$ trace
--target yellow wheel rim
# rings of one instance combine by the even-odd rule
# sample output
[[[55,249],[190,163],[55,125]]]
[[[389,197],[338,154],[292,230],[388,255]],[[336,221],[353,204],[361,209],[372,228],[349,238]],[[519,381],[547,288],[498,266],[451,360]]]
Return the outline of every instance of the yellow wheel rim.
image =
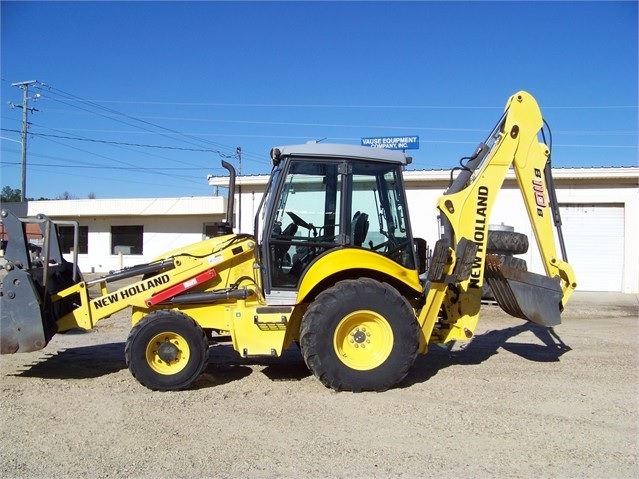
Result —
[[[373,311],[367,310],[360,310],[349,314],[342,319],[335,330],[333,341],[335,351],[337,355],[344,364],[353,369],[362,371],[371,370],[383,364],[389,356],[393,347],[393,333],[389,323],[384,317]]]
[[[173,375],[183,370],[188,363],[190,356],[190,349],[186,340],[179,334],[172,332],[164,332],[154,336],[147,345],[146,352],[146,356],[147,364],[156,372],[163,375]]]

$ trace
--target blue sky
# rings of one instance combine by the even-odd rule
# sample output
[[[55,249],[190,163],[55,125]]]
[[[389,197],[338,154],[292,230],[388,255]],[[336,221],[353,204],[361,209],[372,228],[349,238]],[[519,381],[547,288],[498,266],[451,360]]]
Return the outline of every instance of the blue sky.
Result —
[[[637,166],[638,159],[638,2],[17,2],[1,1],[1,186],[20,187],[20,134],[22,110],[8,105],[22,103],[22,91],[11,83],[38,80],[28,93],[41,96],[28,104],[39,111],[31,113],[26,196],[55,198],[66,192],[76,197],[166,197],[210,195],[206,174],[223,175],[219,160],[225,157],[237,166],[236,147],[242,148],[242,174],[269,173],[268,151],[274,146],[317,140],[358,145],[362,137],[419,135],[421,148],[412,151],[414,169],[451,168],[485,138],[496,122],[509,95],[524,89],[535,95],[553,134],[553,165],[557,167]]]

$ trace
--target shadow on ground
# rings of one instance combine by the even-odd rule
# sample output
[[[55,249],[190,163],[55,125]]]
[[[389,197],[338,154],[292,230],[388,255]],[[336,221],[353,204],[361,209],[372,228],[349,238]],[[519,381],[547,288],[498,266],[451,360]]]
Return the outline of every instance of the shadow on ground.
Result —
[[[127,369],[124,354],[125,342],[115,342],[103,344],[63,349],[53,353],[48,353],[29,364],[25,364],[22,370],[8,375],[22,377],[33,377],[49,379],[82,379],[95,378]],[[195,388],[211,387],[243,379],[253,372],[252,365],[266,366],[260,371],[272,381],[299,381],[311,375],[304,362],[298,348],[294,346],[285,351],[280,358],[242,358],[229,345],[216,345],[209,350],[209,362],[202,377],[195,382]]]
[[[209,357],[209,362],[206,372],[212,374],[218,384],[220,380],[227,382],[240,379],[248,375],[253,370],[248,366],[265,366],[260,372],[273,381],[299,381],[311,375],[297,346],[292,346],[283,352],[279,358],[274,357],[243,358],[229,345],[217,345],[210,350]]]
[[[406,387],[427,381],[441,370],[451,366],[481,364],[502,349],[530,361],[541,362],[555,362],[571,348],[565,344],[553,329],[541,327],[530,322],[517,326],[478,335],[462,349],[454,350],[432,345],[428,354],[417,358],[414,366],[398,387]],[[80,347],[61,350],[53,354],[49,354],[26,366],[24,370],[12,374],[13,376],[55,379],[72,379],[95,378],[120,371],[127,368],[124,358],[124,341],[104,344]],[[201,378],[196,381],[194,387],[199,389],[241,380],[253,372],[252,366],[264,366],[261,372],[273,381],[299,381],[311,375],[298,348],[293,346],[286,350],[280,358],[241,358],[230,345],[217,345],[209,350],[209,363]],[[512,338],[531,331],[543,344],[533,344],[529,342],[512,342]]]
[[[54,353],[46,353],[46,356],[29,365],[25,365],[26,369],[11,375],[25,377],[35,377],[53,379],[72,379],[95,378],[116,372],[126,368],[124,356],[124,341],[104,344],[63,349]]]
[[[462,349],[452,351],[451,347],[434,345],[430,347],[428,354],[418,357],[413,367],[405,379],[400,383],[399,387],[409,387],[414,384],[425,382],[435,375],[441,370],[454,365],[475,365],[480,364],[495,355],[501,349],[517,355],[527,360],[537,362],[557,362],[563,354],[571,350],[552,328],[547,328],[528,322],[520,325],[503,329],[490,331],[476,336]],[[536,344],[528,342],[514,342],[509,340],[519,335],[530,331],[544,344]]]

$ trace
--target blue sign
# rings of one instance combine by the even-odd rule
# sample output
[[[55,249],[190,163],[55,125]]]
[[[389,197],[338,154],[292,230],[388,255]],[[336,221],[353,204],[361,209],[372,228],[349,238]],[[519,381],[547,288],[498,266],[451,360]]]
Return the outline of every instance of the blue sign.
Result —
[[[401,137],[386,137],[364,138],[361,139],[361,145],[364,146],[396,150],[415,149],[419,149],[419,136],[405,136]]]

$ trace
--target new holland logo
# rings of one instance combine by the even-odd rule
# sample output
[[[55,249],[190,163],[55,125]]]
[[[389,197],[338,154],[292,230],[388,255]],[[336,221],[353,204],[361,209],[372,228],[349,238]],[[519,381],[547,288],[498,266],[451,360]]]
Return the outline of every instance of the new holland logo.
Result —
[[[477,254],[474,260],[471,275],[469,286],[475,288],[479,288],[479,277],[481,276],[482,268],[482,257],[483,247],[486,237],[486,213],[488,202],[488,188],[484,186],[479,186],[477,193],[477,202],[475,224],[475,230],[473,236],[473,240],[477,246]]]
[[[138,283],[127,288],[114,293],[109,294],[100,298],[95,299],[92,302],[96,310],[109,305],[114,304],[125,299],[130,298],[158,287],[166,284],[169,282],[170,278],[168,274],[164,274],[139,283]]]

